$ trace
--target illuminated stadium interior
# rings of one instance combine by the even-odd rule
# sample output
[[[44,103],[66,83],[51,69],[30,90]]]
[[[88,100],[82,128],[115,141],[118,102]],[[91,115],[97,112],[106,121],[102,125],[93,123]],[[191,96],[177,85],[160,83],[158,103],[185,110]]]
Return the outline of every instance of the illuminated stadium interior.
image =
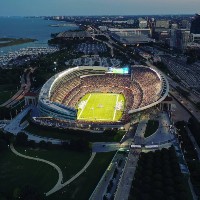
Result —
[[[135,66],[131,68],[111,68],[103,67],[83,66],[69,69],[57,74],[46,82],[40,93],[38,107],[40,113],[40,117],[49,117],[68,122],[71,124],[82,124],[91,122],[92,124],[96,123],[101,124],[124,124],[130,120],[130,114],[152,107],[162,101],[167,96],[168,90],[168,84],[166,78],[159,72],[150,68],[142,66]]]
[[[82,98],[78,104],[77,108],[78,110],[77,119],[79,120],[92,121],[120,121],[121,118],[124,110],[125,103],[125,99],[123,95],[122,94],[108,93],[88,93]]]

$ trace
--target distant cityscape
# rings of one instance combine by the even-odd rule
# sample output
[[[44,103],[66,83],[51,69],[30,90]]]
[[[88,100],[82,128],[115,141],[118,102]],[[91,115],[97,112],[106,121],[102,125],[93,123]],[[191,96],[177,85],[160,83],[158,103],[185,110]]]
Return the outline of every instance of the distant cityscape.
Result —
[[[200,13],[189,15],[132,15],[78,16],[0,17],[0,85],[0,199],[7,200],[21,199],[26,200],[50,200],[54,199],[83,200],[196,200],[200,199],[200,61]]]

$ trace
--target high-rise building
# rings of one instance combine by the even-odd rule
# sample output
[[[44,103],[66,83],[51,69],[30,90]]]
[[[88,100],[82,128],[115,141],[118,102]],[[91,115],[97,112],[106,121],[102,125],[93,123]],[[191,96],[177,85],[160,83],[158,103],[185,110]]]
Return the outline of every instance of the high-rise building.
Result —
[[[170,47],[174,49],[179,50],[183,52],[187,47],[188,42],[190,42],[190,31],[186,29],[171,29],[170,40]]]
[[[181,24],[181,28],[186,29],[190,29],[190,22],[187,20],[182,20]]]
[[[190,33],[196,34],[200,34],[200,14],[196,14],[191,23],[191,26]]]
[[[139,22],[139,28],[143,29],[147,28],[147,24],[148,24],[146,20],[143,20]]]
[[[147,20],[143,19],[144,18],[140,18],[138,19],[139,23],[139,28],[145,29],[146,27],[147,29],[147,23],[148,25]]]
[[[163,28],[168,29],[169,27],[169,20],[157,20],[156,23],[156,28]]]

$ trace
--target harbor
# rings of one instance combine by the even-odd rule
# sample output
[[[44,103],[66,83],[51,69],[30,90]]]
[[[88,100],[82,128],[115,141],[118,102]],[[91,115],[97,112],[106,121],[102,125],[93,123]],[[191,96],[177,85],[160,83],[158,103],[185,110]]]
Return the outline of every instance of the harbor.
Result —
[[[35,59],[42,54],[44,55],[53,53],[59,50],[57,47],[29,47],[27,48],[23,48],[17,51],[9,52],[5,54],[1,55],[0,56],[0,67],[3,68],[10,68],[10,66],[18,66],[22,65],[27,62]]]

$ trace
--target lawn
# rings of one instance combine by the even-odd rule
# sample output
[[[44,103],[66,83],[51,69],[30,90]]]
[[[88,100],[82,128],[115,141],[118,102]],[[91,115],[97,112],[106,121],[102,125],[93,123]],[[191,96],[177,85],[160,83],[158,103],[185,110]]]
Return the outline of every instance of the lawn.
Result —
[[[84,174],[83,174],[75,180],[68,186],[67,186],[61,190],[51,196],[48,197],[47,200],[56,200],[54,199],[64,200],[68,199],[68,200],[72,199],[79,200],[88,200],[93,191],[100,180],[106,169],[110,163],[113,157],[116,152],[111,152],[107,153],[98,153],[95,157],[92,163],[88,168]]]
[[[0,94],[0,104],[4,103],[5,102],[9,99],[14,95],[16,91],[14,90],[9,90],[5,91],[1,91]]]
[[[64,180],[65,181],[69,179],[79,171],[82,169],[89,159],[90,157],[90,153],[88,152],[78,152],[66,150],[44,150],[30,149],[26,148],[26,155],[34,157],[36,157],[50,161],[59,166],[63,172]],[[16,150],[23,154],[25,154],[25,148],[19,148],[19,146]]]
[[[78,120],[91,121],[119,121],[121,118],[123,113],[124,107],[125,98],[122,94],[104,93],[88,93],[82,98],[78,104],[78,111],[77,118]],[[119,109],[115,109],[118,105]]]
[[[145,132],[144,137],[148,137],[154,133],[155,133],[159,126],[159,121],[155,120],[149,120],[147,124],[147,126]]]
[[[10,197],[7,199],[12,199],[13,191],[17,188],[21,188],[27,184],[32,185],[40,192],[43,193],[48,191],[54,186],[57,181],[58,177],[57,171],[50,166],[41,162],[34,161],[19,157],[14,154],[8,149],[1,153],[0,160],[0,193],[4,194],[3,196]],[[65,187],[60,191],[44,199],[75,199],[79,200],[88,199],[91,194],[95,188],[101,177],[108,166],[115,152],[111,152],[107,153],[98,153],[95,157],[92,163],[84,173],[68,186]],[[68,180],[72,176],[84,166],[90,157],[89,153],[72,152],[68,151],[60,150],[34,150],[26,149],[26,154],[24,148],[17,148],[17,150],[24,154],[28,155],[45,159],[49,160],[57,164],[62,170],[65,178],[64,181]]]
[[[57,182],[58,176],[57,171],[56,173],[55,169],[44,163],[34,161],[23,158],[17,156],[8,149],[3,152],[1,152],[0,161],[1,165],[0,166],[0,193],[2,193],[9,197],[8,199],[11,199],[13,192],[16,188],[21,188],[27,184],[35,186],[38,190],[42,193],[49,191],[55,184]]]

